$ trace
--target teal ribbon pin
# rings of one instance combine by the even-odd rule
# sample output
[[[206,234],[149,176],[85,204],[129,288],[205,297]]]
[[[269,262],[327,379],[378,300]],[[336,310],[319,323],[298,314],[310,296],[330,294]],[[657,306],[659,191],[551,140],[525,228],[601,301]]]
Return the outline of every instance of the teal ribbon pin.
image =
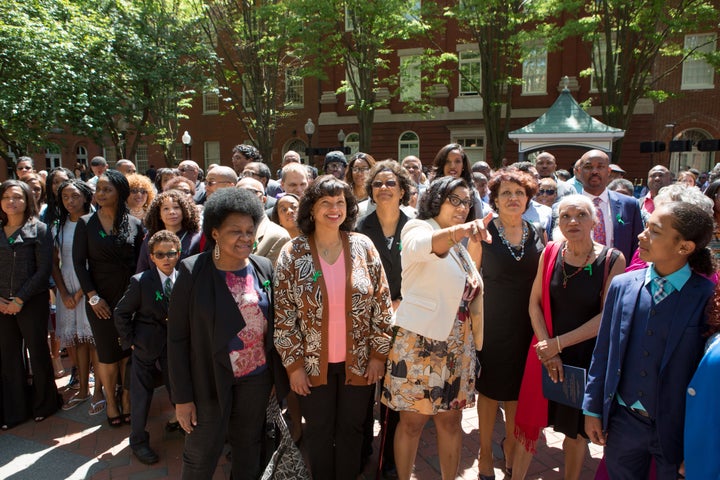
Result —
[[[156,290],[155,295],[155,300],[158,301],[162,301],[163,297],[163,294],[158,290]]]
[[[13,245],[15,241],[15,239],[11,237],[9,238],[8,239],[8,243],[11,245]]]
[[[313,282],[317,282],[319,277],[323,276],[322,275],[322,273],[320,270],[313,272]]]
[[[622,225],[626,224],[625,223],[621,216],[621,214],[617,214],[616,218],[619,224],[620,223]]]

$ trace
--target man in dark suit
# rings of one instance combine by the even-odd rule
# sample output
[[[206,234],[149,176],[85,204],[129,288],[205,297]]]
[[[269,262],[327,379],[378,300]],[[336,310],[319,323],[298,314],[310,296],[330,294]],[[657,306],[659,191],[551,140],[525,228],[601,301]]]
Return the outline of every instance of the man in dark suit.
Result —
[[[593,233],[594,240],[605,245],[614,247],[622,252],[626,259],[631,259],[638,245],[638,235],[643,231],[643,226],[640,209],[637,200],[606,189],[610,177],[609,158],[605,152],[598,150],[590,150],[583,155],[580,160],[580,177],[583,187],[583,194],[590,198],[595,205],[598,218],[598,222]]]
[[[147,244],[153,266],[149,269],[132,277],[127,290],[115,309],[114,319],[123,349],[132,348],[131,386],[131,408],[130,417],[132,429],[129,442],[132,452],[143,464],[154,464],[159,460],[158,456],[149,444],[149,434],[145,429],[155,383],[156,362],[160,364],[168,392],[170,388],[167,371],[167,318],[169,299],[177,274],[175,267],[180,257],[181,243],[177,236],[170,231],[162,230],[153,235]]]

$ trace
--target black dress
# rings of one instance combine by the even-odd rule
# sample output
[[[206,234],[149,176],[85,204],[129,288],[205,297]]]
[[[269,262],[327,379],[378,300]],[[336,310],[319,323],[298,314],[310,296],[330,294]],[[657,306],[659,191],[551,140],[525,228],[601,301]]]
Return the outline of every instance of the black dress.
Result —
[[[100,297],[107,302],[112,312],[122,297],[136,268],[138,256],[143,239],[143,229],[141,221],[132,216],[128,215],[129,231],[127,238],[122,239],[116,235],[111,235],[104,231],[97,212],[81,217],[75,231],[73,247],[73,260],[76,272],[87,302],[87,292],[95,290]],[[114,363],[129,355],[130,350],[122,350],[118,341],[118,333],[112,319],[99,319],[90,305],[86,305],[86,309],[89,322],[92,330],[99,359],[103,363]]]
[[[492,243],[483,243],[481,271],[484,283],[484,333],[483,350],[477,353],[477,366],[479,373],[476,382],[476,390],[481,394],[496,401],[517,401],[524,371],[526,356],[533,333],[528,310],[530,293],[537,270],[540,255],[544,248],[543,238],[540,231],[524,220],[529,229],[522,258],[517,262],[501,239],[494,221],[487,226],[492,238]],[[521,249],[514,249],[517,256]]]
[[[592,263],[592,270],[582,270],[567,281],[567,286],[563,289],[562,280],[562,256],[558,253],[550,283],[550,295],[553,333],[554,337],[567,333],[577,328],[602,311],[602,294],[605,266],[608,247],[604,247],[602,251]],[[584,431],[584,417],[581,410],[548,401],[548,424],[553,425],[555,430],[576,439],[578,434],[587,437]],[[564,364],[589,369],[596,339],[592,338],[575,345],[564,347],[560,356]],[[610,261],[609,271],[619,255],[619,250],[613,250]],[[566,274],[571,275],[577,270],[577,266],[566,265]]]

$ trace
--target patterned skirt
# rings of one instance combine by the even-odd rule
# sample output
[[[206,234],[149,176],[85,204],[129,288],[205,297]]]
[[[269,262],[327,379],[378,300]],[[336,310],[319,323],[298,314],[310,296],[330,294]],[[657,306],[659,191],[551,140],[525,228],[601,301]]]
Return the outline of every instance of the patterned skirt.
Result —
[[[382,402],[390,408],[397,411],[409,411],[427,415],[434,415],[440,412],[473,407],[475,402],[474,380],[475,368],[475,353],[470,322],[466,321],[467,315],[460,310],[456,318],[451,333],[446,341],[436,341],[399,327],[387,360],[387,371],[384,382]]]

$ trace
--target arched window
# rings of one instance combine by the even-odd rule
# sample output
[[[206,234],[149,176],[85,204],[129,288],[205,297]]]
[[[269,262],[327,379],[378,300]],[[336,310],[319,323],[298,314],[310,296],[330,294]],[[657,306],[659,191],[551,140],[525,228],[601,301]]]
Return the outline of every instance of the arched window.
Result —
[[[411,155],[419,157],[419,137],[415,132],[411,131],[407,131],[402,133],[399,137],[398,146],[398,155],[397,160],[400,161],[407,156]]]
[[[76,162],[78,162],[87,165],[88,163],[88,156],[87,149],[83,146],[78,146],[76,149]]]
[[[699,151],[697,147],[698,141],[705,140],[712,138],[706,131],[699,129],[688,129],[675,136],[674,140],[688,140],[692,141],[692,150],[685,152],[671,152],[669,169],[675,174],[683,170],[694,168],[702,172],[708,172],[715,164],[715,152],[711,152]]]
[[[62,159],[61,150],[59,146],[55,144],[51,144],[45,151],[46,169],[49,170],[58,166],[62,166]]]
[[[303,141],[299,139],[293,139],[287,143],[283,151],[283,157],[288,151],[292,150],[296,152],[300,155],[302,163],[308,165],[308,157],[306,154],[307,144]]]
[[[359,134],[355,132],[346,135],[344,143],[344,146],[350,148],[350,154],[346,155],[349,158],[353,154],[359,151]]]

